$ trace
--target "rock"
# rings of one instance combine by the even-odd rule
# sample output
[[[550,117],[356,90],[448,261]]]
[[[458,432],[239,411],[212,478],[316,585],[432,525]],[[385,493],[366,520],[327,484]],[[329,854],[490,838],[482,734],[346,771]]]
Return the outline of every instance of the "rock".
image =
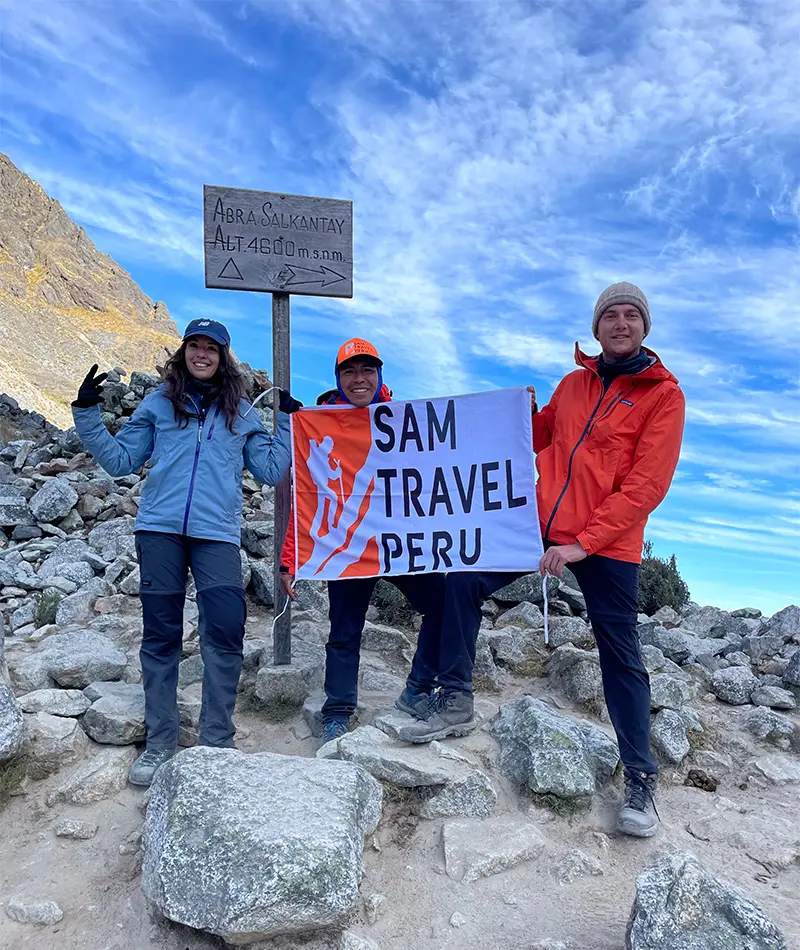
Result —
[[[395,693],[399,695],[405,687],[405,681],[394,674],[379,670],[365,668],[361,670],[360,676],[361,688],[365,691]]]
[[[522,602],[528,602],[539,605],[543,605],[543,588],[541,576],[538,572],[522,576],[508,585],[495,592],[491,597],[497,602],[503,604],[518,604]],[[558,597],[559,583],[557,578],[548,575],[548,595],[553,598]]]
[[[418,815],[425,819],[432,819],[458,817],[483,819],[491,815],[497,805],[498,797],[489,777],[476,769],[470,769],[460,777],[449,782],[421,805]]]
[[[34,620],[36,609],[36,605],[35,601],[31,600],[15,610],[11,616],[11,630],[14,632],[25,626],[31,624]]]
[[[127,665],[127,656],[106,637],[87,630],[58,634],[45,639],[32,659],[41,658],[45,664],[48,674],[62,687],[84,688],[95,680],[108,681],[121,679]]]
[[[514,626],[522,628],[543,629],[544,625],[544,619],[541,610],[533,604],[528,602],[522,602],[503,613],[494,624],[497,629],[508,626]]]
[[[195,684],[202,683],[204,672],[204,664],[201,654],[198,653],[181,661],[179,665],[179,670],[178,685],[179,689],[184,689]]]
[[[722,625],[728,617],[727,612],[718,608],[710,606],[705,606],[683,618],[681,624],[682,628],[688,629],[698,637],[706,637],[710,636],[712,632],[712,628]]]
[[[250,943],[283,934],[301,933],[344,924],[358,906],[358,887],[363,871],[363,838],[376,829],[381,813],[381,787],[365,771],[349,763],[261,753],[247,755],[231,750],[196,748],[183,751],[159,770],[152,786],[145,824],[142,887],[146,897],[169,919],[222,937],[230,943]],[[230,885],[239,881],[247,883],[241,888]]]
[[[345,931],[340,935],[339,940],[336,944],[336,950],[379,950],[378,945],[372,940],[356,934],[351,931]],[[308,948],[308,950],[313,950],[313,948]]]
[[[118,556],[123,553],[119,541],[133,542],[134,517],[126,516],[109,520],[96,525],[89,533],[87,539],[89,546],[99,553],[104,560],[110,563]]]
[[[598,755],[598,748],[614,746],[603,731],[586,723],[580,725],[571,719],[556,712],[542,702],[530,696],[502,705],[498,714],[492,722],[491,730],[501,745],[500,769],[514,781],[536,793],[571,799],[591,796],[599,783],[599,777],[607,772],[607,758]]]
[[[551,658],[547,673],[559,686],[568,697],[585,706],[599,716],[605,709],[605,700],[598,652],[581,650],[569,644],[556,648]]]
[[[484,632],[480,632],[476,642],[475,662],[473,669],[473,683],[475,691],[492,691],[497,689],[499,681],[499,671],[494,661],[488,636]]]
[[[68,838],[74,840],[90,840],[95,836],[98,830],[98,826],[96,823],[69,818],[65,818],[58,821],[54,828],[54,832],[57,837]]]
[[[0,528],[6,527],[31,526],[35,524],[35,519],[24,496],[12,494],[0,485]]]
[[[44,712],[52,716],[71,717],[79,717],[92,705],[82,691],[74,689],[45,688],[28,693],[19,697],[19,705],[25,713],[35,713]]]
[[[442,831],[442,837],[447,875],[454,880],[468,883],[503,871],[539,857],[545,849],[545,841],[536,824],[504,816],[479,821],[473,820],[452,821],[445,824]]]
[[[770,782],[777,785],[800,784],[800,763],[778,753],[774,753],[759,758],[753,763],[756,770],[760,773]]]
[[[652,619],[663,625],[667,629],[678,627],[681,623],[682,617],[672,607],[664,605],[652,615]]]
[[[570,884],[580,877],[588,875],[595,876],[600,876],[604,874],[603,868],[599,861],[579,849],[575,848],[569,851],[558,865],[556,869],[556,874],[561,884]]]
[[[782,637],[785,643],[800,635],[800,607],[795,605],[790,605],[785,608],[770,618],[767,628],[770,634]]]
[[[63,919],[63,913],[58,904],[52,901],[26,902],[16,898],[10,898],[6,904],[6,914],[12,920],[18,923],[45,926],[54,925]]]
[[[136,566],[119,584],[119,589],[121,593],[130,596],[138,596],[140,585],[140,570]]]
[[[782,636],[768,632],[762,635],[746,636],[742,637],[741,649],[748,657],[754,663],[765,657],[775,655],[782,647],[784,643]]]
[[[366,622],[362,636],[362,649],[372,651],[400,654],[411,649],[411,643],[406,635],[399,630],[387,626]]]
[[[261,561],[253,561],[251,565],[251,584],[254,601],[259,604],[269,607],[274,606],[274,575],[272,563]]]
[[[301,707],[313,690],[307,670],[294,665],[262,666],[258,671],[255,684],[255,696],[263,708],[286,706]],[[321,685],[318,681],[313,683],[314,687]]]
[[[28,773],[33,779],[43,779],[57,771],[64,766],[77,762],[84,758],[89,748],[89,741],[84,731],[75,719],[50,715],[44,712],[26,716],[26,758]]]
[[[754,690],[751,696],[751,702],[756,705],[761,706],[765,706],[776,709],[789,710],[796,708],[797,704],[793,693],[789,691],[776,686],[760,686]]]
[[[454,912],[451,916],[449,921],[450,925],[454,928],[460,928],[468,923],[468,919],[464,915],[459,912]]]
[[[309,611],[317,615],[328,616],[328,599],[322,583],[305,580],[301,580],[296,583],[295,590],[297,597],[295,604],[298,610]]]
[[[656,711],[663,709],[671,709],[676,710],[682,708],[690,698],[690,691],[686,683],[666,673],[658,673],[650,677],[651,699],[651,710]]]
[[[442,746],[438,742],[416,745],[401,742],[372,726],[364,726],[351,731],[337,741],[337,757],[361,766],[376,778],[394,785],[408,788],[444,785],[462,774],[463,770],[452,758],[442,754]]]
[[[732,705],[743,705],[749,703],[751,694],[758,687],[758,680],[749,669],[742,667],[731,667],[731,668],[719,670],[713,674],[710,684],[711,691],[722,701]]]
[[[586,611],[586,601],[584,596],[580,590],[572,587],[562,582],[559,586],[558,591],[558,598],[569,606],[571,610],[579,614]]]
[[[790,659],[789,663],[783,673],[783,683],[788,687],[800,687],[800,649],[797,649]]]
[[[49,793],[46,804],[50,807],[59,803],[82,805],[90,804],[107,799],[125,788],[130,767],[136,756],[135,750],[131,747],[124,748],[104,748],[88,762],[82,765],[54,790]]]
[[[685,723],[677,713],[670,709],[664,708],[652,719],[651,732],[651,744],[669,763],[680,764],[689,752],[690,748]]]
[[[93,703],[83,717],[83,727],[90,737],[98,743],[116,745],[129,745],[145,740],[145,704],[143,687],[139,684],[117,683],[114,694],[101,697]]]
[[[51,478],[31,498],[29,504],[32,513],[39,523],[52,523],[67,516],[77,503],[79,497],[66,479],[58,478]]]
[[[746,711],[741,720],[742,727],[759,739],[777,742],[786,739],[791,740],[797,730],[794,722],[788,717],[775,712],[764,706],[759,706],[754,709]]]
[[[10,686],[0,679],[0,764],[9,761],[17,756],[22,747],[25,735],[23,714],[19,704]]]
[[[371,926],[377,923],[379,919],[383,916],[387,906],[387,899],[385,895],[376,893],[370,895],[365,899],[364,904],[367,922]]]
[[[710,874],[690,852],[657,855],[655,861],[638,876],[636,884],[636,896],[626,934],[626,950],[750,950],[789,950],[782,934],[757,905],[735,888]]]
[[[569,643],[583,650],[594,650],[596,645],[591,626],[578,617],[555,617],[550,620],[549,627],[549,646],[554,649]]]

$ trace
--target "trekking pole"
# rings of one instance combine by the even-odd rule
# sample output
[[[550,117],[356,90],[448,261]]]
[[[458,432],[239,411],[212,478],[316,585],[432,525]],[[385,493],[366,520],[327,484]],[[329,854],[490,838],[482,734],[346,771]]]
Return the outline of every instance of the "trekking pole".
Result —
[[[544,639],[545,645],[549,645],[549,635],[548,612],[548,598],[547,583],[548,575],[546,572],[543,576],[543,598],[544,630]]]

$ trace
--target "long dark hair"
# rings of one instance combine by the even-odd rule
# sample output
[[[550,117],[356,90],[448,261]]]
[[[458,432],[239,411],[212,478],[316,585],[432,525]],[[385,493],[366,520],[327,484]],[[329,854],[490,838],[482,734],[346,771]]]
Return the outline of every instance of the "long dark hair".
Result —
[[[216,400],[230,432],[235,434],[233,427],[237,418],[240,400],[247,395],[247,385],[244,376],[235,359],[231,354],[228,347],[219,345],[219,367],[212,381],[216,391]],[[166,396],[172,402],[176,421],[182,429],[194,415],[188,412],[186,406],[186,395],[191,386],[192,377],[187,367],[185,356],[187,343],[185,339],[180,347],[168,360],[164,369],[164,380],[166,387]]]

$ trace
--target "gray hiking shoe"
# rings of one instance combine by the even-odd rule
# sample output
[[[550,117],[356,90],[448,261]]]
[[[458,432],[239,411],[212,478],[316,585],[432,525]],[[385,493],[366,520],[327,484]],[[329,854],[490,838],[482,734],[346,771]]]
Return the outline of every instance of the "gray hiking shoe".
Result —
[[[657,784],[657,773],[647,773],[625,768],[624,774],[625,788],[624,802],[620,810],[617,825],[617,831],[636,837],[650,837],[657,833],[659,819],[654,800]]]
[[[144,787],[149,787],[157,770],[167,761],[176,754],[177,749],[162,749],[148,748],[140,755],[132,765],[129,774],[128,781],[133,785]]]
[[[401,694],[395,701],[395,707],[399,710],[421,720],[428,719],[430,714],[429,710],[431,694],[421,692],[417,692],[406,686]]]
[[[450,736],[463,736],[472,731],[476,726],[473,697],[467,693],[459,691],[444,691],[438,690],[432,695],[428,704],[427,717],[418,722],[399,728],[397,735],[403,741],[414,743],[424,743]]]

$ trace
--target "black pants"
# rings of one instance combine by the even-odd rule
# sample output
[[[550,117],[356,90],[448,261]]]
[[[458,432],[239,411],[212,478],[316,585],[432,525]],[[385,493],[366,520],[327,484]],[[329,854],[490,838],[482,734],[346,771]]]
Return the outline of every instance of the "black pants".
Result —
[[[199,741],[201,745],[231,746],[235,730],[232,720],[242,662],[246,614],[239,548],[235,544],[140,530],[135,536],[141,576],[140,590],[144,627],[140,654],[145,695],[145,719],[148,747],[164,749],[177,747],[179,738],[179,715],[177,705],[177,687],[183,635],[183,614],[188,568],[192,571],[197,591],[201,656],[204,664]]]
[[[587,604],[587,610],[598,647],[606,702],[611,720],[617,735],[622,762],[628,767],[645,772],[658,772],[658,765],[650,750],[650,689],[649,678],[641,657],[637,628],[638,600],[638,565],[600,556],[594,555],[569,566],[578,581]],[[447,574],[441,648],[442,666],[437,680],[443,689],[471,692],[476,643],[481,620],[481,604],[485,598],[522,575],[518,574],[466,572]]]
[[[357,578],[328,582],[331,628],[326,650],[325,698],[322,716],[344,719],[352,715],[356,708],[361,638],[370,599],[379,578]],[[439,663],[439,649],[442,621],[442,610],[445,576],[441,574],[422,574],[415,576],[401,576],[384,578],[398,588],[423,618],[411,671],[407,681],[408,686],[418,692],[430,692],[434,686]]]

